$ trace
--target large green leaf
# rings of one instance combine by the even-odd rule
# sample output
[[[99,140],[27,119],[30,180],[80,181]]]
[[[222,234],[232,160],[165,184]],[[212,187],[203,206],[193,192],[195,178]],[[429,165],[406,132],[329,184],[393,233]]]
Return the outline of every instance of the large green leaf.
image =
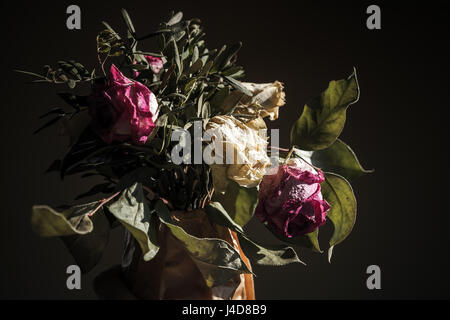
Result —
[[[319,229],[307,234],[290,238],[281,235],[272,230],[267,224],[266,226],[274,235],[276,237],[280,240],[286,243],[296,246],[307,248],[312,250],[315,252],[321,253],[323,252],[320,247],[318,237]]]
[[[250,260],[253,263],[260,265],[280,266],[298,262],[304,264],[298,257],[295,251],[291,247],[287,247],[283,245],[260,245],[251,240],[244,234],[243,230],[229,215],[220,203],[216,202],[211,202],[206,206],[205,211],[210,219],[217,224],[224,226],[238,233],[240,245],[245,254]]]
[[[355,223],[356,219],[357,203],[351,186],[347,180],[341,176],[333,173],[325,173],[325,181],[321,184],[323,197],[329,203],[331,207],[327,215],[327,216],[332,222],[334,226],[334,231],[329,243],[330,245],[330,253],[334,246],[342,242],[350,233]],[[331,258],[331,254],[329,254],[329,258]]]
[[[86,204],[68,207],[58,211],[48,206],[33,206],[31,221],[33,230],[39,235],[45,237],[60,237],[69,250],[76,262],[84,273],[89,272],[100,260],[109,238],[110,224],[105,214],[103,206],[105,202],[102,200]]]
[[[328,88],[320,95],[304,106],[304,110],[301,116],[295,123],[291,129],[291,144],[295,145],[304,150],[318,150],[326,148],[332,144],[339,136],[343,129],[346,118],[346,111],[348,106],[356,102],[359,98],[359,88],[356,75],[356,69],[347,79],[330,82]]]
[[[258,200],[258,190],[256,187],[252,188],[248,188],[240,186],[239,184],[231,180],[230,180],[228,184],[227,189],[224,194],[216,192],[214,195],[214,201],[220,202],[226,211],[230,216],[238,225],[242,227],[246,225],[250,220],[253,216]]]
[[[146,202],[141,183],[136,183],[123,191],[118,199],[113,203],[108,206],[108,210],[130,231],[139,244],[144,255],[144,260],[147,261],[151,260],[158,252],[159,248],[156,238],[156,226],[154,222],[155,221]]]
[[[224,226],[231,229],[232,230],[239,233],[243,233],[243,230],[241,226],[235,222],[227,212],[220,202],[211,202],[205,207],[205,211],[210,219],[217,224]]]
[[[43,237],[64,236],[80,234],[79,235],[87,234],[93,230],[93,224],[89,214],[96,210],[100,210],[102,205],[101,201],[70,207],[66,207],[62,210],[58,211],[46,205],[36,205],[32,207],[32,211],[31,222],[34,232]]]
[[[350,181],[353,181],[364,174],[373,172],[373,170],[365,170],[361,165],[352,149],[338,138],[331,146],[325,149],[313,152],[311,157],[311,161],[313,165],[318,167],[327,172],[332,172],[340,175]]]
[[[158,200],[154,206],[161,220],[170,230],[175,237],[181,241],[201,272],[208,286],[211,287],[225,283],[236,275],[242,273],[251,273],[240,256],[239,252],[226,241],[221,239],[213,238],[200,238],[190,235],[182,228],[175,223],[171,217],[168,209],[162,200]]]
[[[103,254],[105,248],[108,242],[111,226],[102,208],[91,217],[94,226],[93,231],[83,235],[72,235],[60,237],[60,238],[66,246],[83,273],[86,273],[93,269],[99,262]]]

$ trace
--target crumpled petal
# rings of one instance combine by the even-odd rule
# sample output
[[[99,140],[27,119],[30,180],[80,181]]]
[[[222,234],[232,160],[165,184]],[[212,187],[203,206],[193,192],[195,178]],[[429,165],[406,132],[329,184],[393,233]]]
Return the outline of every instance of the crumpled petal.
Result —
[[[125,77],[115,65],[112,65],[110,71],[110,78],[105,87],[100,89],[103,101],[99,102],[98,99],[91,99],[90,110],[93,116],[94,128],[106,143],[110,143],[114,141],[124,141],[130,138],[134,144],[142,144],[146,142],[148,136],[152,131],[155,126],[154,122],[156,121],[158,114],[158,105],[156,97],[147,87],[138,81],[134,81]],[[101,112],[98,111],[101,107]]]
[[[267,155],[267,139],[261,135],[259,131],[255,129],[252,123],[246,124],[231,116],[216,116],[211,119],[205,127],[211,134],[213,141],[209,144],[217,150],[220,149],[219,145],[222,145],[222,155],[218,155],[223,164],[214,164],[210,165],[212,170],[214,187],[219,192],[225,191],[228,184],[228,179],[234,180],[242,186],[249,187],[253,187],[258,185],[263,177],[268,166],[270,166],[270,159]],[[227,158],[234,161],[232,163],[227,163]]]
[[[242,101],[244,102],[235,109],[235,113],[239,114],[264,117],[269,116],[271,121],[278,118],[279,107],[285,105],[285,94],[283,84],[278,81],[274,81],[276,82],[260,84],[250,83],[245,82],[241,84],[252,93],[252,98]]]

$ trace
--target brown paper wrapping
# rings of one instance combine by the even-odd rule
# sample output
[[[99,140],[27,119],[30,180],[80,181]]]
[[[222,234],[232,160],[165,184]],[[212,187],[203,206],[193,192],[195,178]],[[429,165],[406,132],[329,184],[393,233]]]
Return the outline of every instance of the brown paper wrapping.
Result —
[[[164,300],[185,299],[220,300],[224,299],[243,300],[254,300],[253,276],[249,274],[238,275],[223,285],[209,288],[196,264],[190,257],[179,240],[175,238],[167,226],[160,224],[158,230],[158,239],[160,246],[159,252],[152,260],[145,262],[142,257],[142,253],[137,243],[132,236],[128,233],[126,237],[126,243],[123,264],[123,285],[129,292],[125,296],[140,299]],[[172,212],[172,218],[188,233],[197,237],[219,238],[225,240],[239,252],[247,267],[251,270],[250,262],[240,247],[237,235],[227,228],[212,224],[202,210],[196,210],[188,212],[178,211]],[[101,279],[96,281],[96,291],[100,294],[111,291],[98,289],[103,284],[111,285],[111,280]]]

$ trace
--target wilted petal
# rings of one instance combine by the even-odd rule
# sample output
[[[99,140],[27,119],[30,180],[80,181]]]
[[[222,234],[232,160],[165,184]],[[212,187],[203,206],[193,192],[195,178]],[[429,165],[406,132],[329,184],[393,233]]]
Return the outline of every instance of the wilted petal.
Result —
[[[217,116],[209,120],[206,128],[212,135],[213,138],[211,144],[216,150],[221,148],[214,145],[220,144],[224,154],[220,156],[223,164],[212,164],[214,188],[220,192],[225,191],[228,179],[234,180],[242,186],[249,187],[257,186],[263,177],[268,166],[270,166],[270,160],[267,154],[267,147],[268,143],[265,137],[261,136],[258,130],[253,129],[253,125],[248,125],[231,116]]]
[[[248,89],[252,94],[252,98],[245,101],[234,110],[238,114],[251,115],[264,117],[269,116],[272,121],[278,118],[278,109],[285,104],[285,94],[283,84],[276,80],[275,82],[262,84],[248,83],[242,83],[242,85]]]

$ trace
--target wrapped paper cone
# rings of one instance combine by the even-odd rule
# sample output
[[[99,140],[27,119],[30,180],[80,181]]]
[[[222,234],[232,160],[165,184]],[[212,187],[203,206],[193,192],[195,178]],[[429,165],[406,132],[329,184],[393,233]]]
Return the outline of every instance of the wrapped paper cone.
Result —
[[[207,286],[202,274],[181,243],[164,224],[159,224],[158,239],[160,246],[159,252],[152,260],[145,262],[142,257],[142,253],[138,244],[128,232],[126,236],[122,278],[118,280],[108,279],[108,273],[115,272],[110,270],[97,278],[94,284],[97,293],[104,298],[115,299],[107,292],[115,292],[127,288],[128,293],[121,293],[120,297],[126,299],[132,297],[139,299],[164,300],[168,299],[215,300],[229,299],[238,300],[254,300],[253,276],[249,274],[238,275],[223,285],[217,286],[211,288]],[[203,211],[198,210],[189,212],[172,212],[172,218],[190,234],[199,237],[219,238],[227,241],[237,250],[248,267],[251,271],[250,263],[240,247],[237,235],[227,228],[211,224]],[[111,285],[116,289],[109,290],[105,289]],[[115,286],[115,282],[121,282]]]

